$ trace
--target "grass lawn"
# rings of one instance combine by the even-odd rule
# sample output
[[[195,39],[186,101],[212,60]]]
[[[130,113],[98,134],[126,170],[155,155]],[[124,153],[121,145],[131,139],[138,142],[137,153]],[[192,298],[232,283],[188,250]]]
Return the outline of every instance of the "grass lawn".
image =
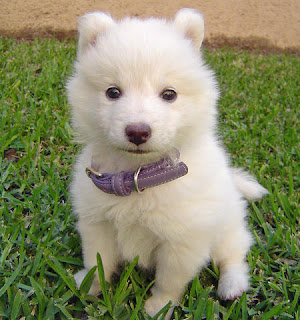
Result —
[[[67,102],[64,88],[66,77],[70,74],[75,55],[75,42],[61,42],[54,40],[39,40],[32,43],[0,38],[0,229],[0,319],[140,319],[149,319],[143,309],[144,300],[150,295],[151,276],[135,267],[136,261],[120,270],[112,284],[107,284],[103,294],[98,299],[87,296],[90,278],[77,290],[72,276],[82,265],[80,240],[75,228],[76,219],[72,212],[68,195],[71,169],[79,146],[73,143]],[[217,74],[222,92],[220,103],[220,133],[235,165],[245,168],[255,175],[270,192],[261,202],[249,204],[249,222],[256,241],[248,255],[252,279],[250,292],[231,302],[220,301],[216,295],[218,270],[213,264],[202,270],[199,277],[195,278],[186,290],[181,305],[175,309],[174,319],[300,319],[299,300],[300,293],[299,256],[299,178],[300,58],[292,55],[264,55],[226,49],[205,51],[206,58]],[[101,262],[99,258],[98,271],[102,275]]]

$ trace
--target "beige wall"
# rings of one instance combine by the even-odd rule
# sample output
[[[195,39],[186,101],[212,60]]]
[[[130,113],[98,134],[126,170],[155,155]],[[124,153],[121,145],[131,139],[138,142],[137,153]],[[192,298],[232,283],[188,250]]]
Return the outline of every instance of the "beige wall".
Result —
[[[133,0],[13,0],[0,0],[0,34],[14,36],[31,38],[40,35],[50,35],[55,33],[59,36],[68,36],[75,34],[77,17],[87,11],[102,10],[111,12],[114,16],[119,18],[125,15],[135,15],[144,17],[153,15],[171,17],[180,7],[194,7],[201,11],[204,15],[206,23],[206,39],[212,44],[229,43],[236,44],[240,43],[270,47],[274,47],[282,49],[293,48],[300,51],[300,0],[201,0],[152,0],[148,1],[144,0],[139,1]]]

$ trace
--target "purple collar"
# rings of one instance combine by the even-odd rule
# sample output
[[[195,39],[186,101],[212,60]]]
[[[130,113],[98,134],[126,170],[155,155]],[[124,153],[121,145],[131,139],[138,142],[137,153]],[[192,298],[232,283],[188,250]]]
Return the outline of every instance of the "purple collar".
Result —
[[[86,168],[86,172],[88,176],[98,188],[104,192],[117,195],[118,196],[129,196],[133,190],[141,192],[148,188],[160,185],[169,182],[185,175],[188,173],[188,168],[185,163],[173,161],[169,156],[154,163],[139,167],[136,171],[122,171],[114,174],[106,173],[100,173],[95,170],[92,163],[91,167]],[[177,159],[179,159],[179,152],[177,152]]]

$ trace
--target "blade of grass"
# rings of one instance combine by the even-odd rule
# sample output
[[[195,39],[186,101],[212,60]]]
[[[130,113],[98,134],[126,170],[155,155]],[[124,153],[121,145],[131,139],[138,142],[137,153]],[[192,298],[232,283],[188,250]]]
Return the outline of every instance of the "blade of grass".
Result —
[[[281,303],[273,307],[267,312],[262,315],[261,320],[266,320],[273,319],[275,315],[277,316],[281,314],[284,310],[283,311],[283,306],[286,302],[282,303]]]
[[[97,268],[97,266],[95,266],[89,270],[82,282],[80,286],[79,291],[84,294],[87,294],[89,291],[91,286],[94,279],[94,274]]]
[[[137,303],[136,306],[133,311],[129,320],[133,320],[138,319],[137,316],[139,310],[140,310],[143,299],[147,292],[154,283],[155,281],[154,279],[153,281],[148,284],[148,285],[144,290],[141,296],[139,296],[135,299],[137,299]]]
[[[23,253],[19,260],[19,264],[15,270],[10,277],[6,280],[5,284],[0,290],[0,298],[12,284],[15,280],[18,275],[19,275],[21,270],[23,267],[24,260],[25,256],[25,251],[23,251]]]
[[[46,305],[47,299],[43,291],[43,290],[37,281],[31,276],[29,277],[30,281],[33,288],[34,288],[35,294],[38,300],[38,309],[39,307],[38,319],[42,319],[44,310]]]
[[[115,300],[115,303],[118,304],[122,301],[120,301],[120,296],[124,289],[126,285],[130,275],[131,275],[132,271],[137,264],[138,262],[138,257],[135,257],[135,258],[128,268],[128,269],[122,278],[120,283],[118,287],[114,296]]]
[[[105,278],[104,269],[101,257],[99,253],[97,253],[97,263],[99,278],[100,285],[103,297],[105,304],[108,309],[109,313],[112,314],[112,307],[111,302],[109,298],[106,286],[106,282]]]
[[[22,295],[21,290],[17,290],[17,292],[14,298],[13,304],[11,312],[11,320],[13,320],[17,319],[21,306]]]

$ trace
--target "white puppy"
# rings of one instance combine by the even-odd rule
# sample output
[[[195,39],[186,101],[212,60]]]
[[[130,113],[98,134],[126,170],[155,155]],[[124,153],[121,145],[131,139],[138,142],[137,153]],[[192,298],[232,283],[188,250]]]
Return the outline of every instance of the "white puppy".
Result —
[[[72,106],[74,127],[78,135],[78,139],[84,146],[76,165],[71,191],[74,209],[78,216],[78,229],[81,235],[85,268],[74,277],[79,286],[87,271],[96,265],[96,253],[101,253],[107,282],[115,270],[118,263],[123,260],[130,260],[139,255],[139,264],[146,268],[156,268],[156,278],[151,297],[145,304],[146,311],[152,316],[171,300],[175,306],[180,300],[186,285],[211,258],[220,266],[218,293],[222,299],[233,299],[248,289],[248,272],[245,256],[252,242],[245,219],[247,212],[244,198],[253,199],[262,197],[267,191],[246,173],[230,168],[228,158],[215,134],[218,92],[215,76],[204,63],[199,50],[204,36],[204,23],[201,14],[191,9],[181,9],[172,21],[152,18],[145,20],[127,18],[116,22],[108,14],[97,12],[84,15],[79,21],[79,49],[74,73],[67,85],[69,101]],[[141,166],[154,163],[173,153],[175,148],[180,151],[181,159],[188,167],[188,173],[171,181],[148,188],[140,193],[134,191],[128,196],[118,196],[99,189],[85,173],[85,168],[92,165],[92,170],[113,174],[125,171],[127,175]],[[125,193],[120,173],[112,185],[113,193]],[[99,281],[96,277],[90,292],[96,295],[100,290]],[[130,182],[139,189],[142,179],[136,174],[137,181]],[[175,160],[173,168],[178,168]],[[92,176],[98,179],[97,173]]]

